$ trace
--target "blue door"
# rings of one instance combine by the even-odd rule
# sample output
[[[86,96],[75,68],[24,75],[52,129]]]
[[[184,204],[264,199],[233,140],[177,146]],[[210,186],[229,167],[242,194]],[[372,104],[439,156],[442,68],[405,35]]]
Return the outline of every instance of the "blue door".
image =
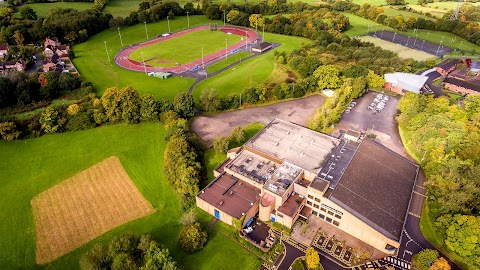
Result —
[[[214,210],[214,214],[215,218],[220,219],[220,214],[218,210]]]

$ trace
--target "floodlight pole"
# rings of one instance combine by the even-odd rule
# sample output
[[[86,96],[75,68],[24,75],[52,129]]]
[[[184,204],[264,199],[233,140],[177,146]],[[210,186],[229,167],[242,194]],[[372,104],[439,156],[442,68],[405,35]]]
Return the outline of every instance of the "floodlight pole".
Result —
[[[377,30],[378,26],[378,24],[376,24],[374,36],[376,37]]]
[[[148,34],[146,23],[146,21],[144,21],[145,30],[147,41],[149,39]]]
[[[205,70],[204,55],[204,48],[202,45],[202,62],[203,70]]]
[[[416,34],[416,38],[415,39],[413,47],[414,46],[415,47],[418,36],[418,34]]]
[[[443,41],[444,40],[440,41],[440,43],[436,53],[436,55],[438,55],[440,48],[443,42]]]
[[[262,26],[262,33],[263,31],[262,38],[262,43],[264,40],[264,23]]]
[[[227,58],[228,52],[228,38],[226,38],[225,41],[226,41],[225,54],[225,60]]]
[[[410,36],[409,35],[407,41],[406,45],[408,48],[408,44],[409,42]]]
[[[145,74],[147,75],[146,67],[144,57],[144,52],[141,52],[142,58],[144,69]]]
[[[245,51],[248,51],[248,46],[247,48],[248,42],[248,34],[247,33],[249,32],[245,31]]]
[[[226,12],[227,11],[223,10],[224,16],[224,25],[223,23],[224,27],[226,23]]]
[[[169,34],[171,32],[170,29],[169,16],[167,16],[168,32]]]
[[[397,33],[395,31],[394,36],[392,40],[393,43],[395,39]]]
[[[187,16],[187,27],[189,28],[190,27],[189,20],[189,12],[188,11],[186,12]]]
[[[108,60],[109,63],[111,63],[111,62],[108,51],[106,43],[106,41],[104,41],[105,48]]]
[[[120,40],[121,44],[122,48],[123,46],[123,42],[122,37],[120,31],[120,27],[117,28]]]

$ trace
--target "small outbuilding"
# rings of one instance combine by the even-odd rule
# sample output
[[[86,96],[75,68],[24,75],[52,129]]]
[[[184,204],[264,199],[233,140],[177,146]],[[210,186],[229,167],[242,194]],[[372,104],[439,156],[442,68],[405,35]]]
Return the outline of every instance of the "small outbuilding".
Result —
[[[165,72],[150,72],[146,75],[150,76],[157,77],[155,78],[168,79],[170,76],[171,78],[171,73]]]
[[[272,48],[274,46],[270,43],[266,42],[262,42],[262,43],[257,44],[253,46],[252,47],[251,51],[253,52],[262,53]]]

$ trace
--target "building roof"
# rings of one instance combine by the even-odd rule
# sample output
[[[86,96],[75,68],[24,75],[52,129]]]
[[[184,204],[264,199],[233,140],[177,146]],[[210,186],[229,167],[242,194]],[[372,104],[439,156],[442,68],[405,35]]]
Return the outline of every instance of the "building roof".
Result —
[[[272,46],[272,44],[267,42],[263,42],[258,44],[257,44],[253,46],[252,45],[252,49],[258,49],[263,50],[267,49]]]
[[[302,197],[297,193],[295,194],[290,196],[278,209],[278,211],[290,217],[294,217],[297,212],[299,209],[302,203],[305,199]]]
[[[403,225],[405,220],[409,205],[413,187],[418,173],[419,167],[411,162],[385,147],[367,138],[361,143],[348,167],[340,181],[329,197],[333,201],[358,218],[391,239],[399,240],[402,233]]]
[[[480,84],[475,84],[475,83],[451,77],[448,77],[442,82],[447,83],[448,83],[461,87],[475,91],[480,92]]]
[[[223,173],[214,180],[197,195],[201,199],[207,202],[214,207],[222,211],[235,218],[241,218],[256,202],[260,196],[260,189],[257,188],[226,173]]]
[[[321,179],[322,178],[316,177],[312,183],[311,183],[310,187],[311,187],[315,189],[323,192],[325,189],[325,188],[329,186],[329,181]]]
[[[447,71],[456,65],[457,65],[460,60],[456,59],[449,59],[447,60],[446,60],[437,65],[437,67],[441,68],[446,71]]]
[[[0,50],[8,50],[9,48],[8,44],[0,44]]]
[[[396,73],[388,73],[384,75],[385,81],[392,84],[392,86],[398,86],[403,89],[407,91],[413,92],[418,94],[428,78],[427,76],[419,75],[408,73],[394,72]]]
[[[339,143],[339,139],[313,131],[302,126],[286,121],[276,119],[268,124],[245,144],[246,147],[249,147],[281,161],[285,161],[304,169],[315,173],[319,171],[327,158]]]

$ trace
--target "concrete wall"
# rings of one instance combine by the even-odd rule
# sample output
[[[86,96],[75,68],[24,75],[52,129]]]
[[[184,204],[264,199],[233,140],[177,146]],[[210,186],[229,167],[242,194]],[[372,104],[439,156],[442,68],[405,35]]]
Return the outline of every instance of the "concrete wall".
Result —
[[[245,213],[245,217],[244,221],[242,225],[242,229],[244,227],[250,218],[255,217],[259,210],[259,200],[257,200],[257,202]]]
[[[214,207],[207,202],[201,199],[197,196],[196,199],[196,205],[200,208],[213,216],[214,216],[214,210],[218,210],[220,214],[220,220],[224,222],[229,225],[233,225],[232,223],[233,217],[224,212],[219,209]]]
[[[300,185],[301,184],[294,183],[294,192],[295,192],[305,197],[307,196],[307,188]]]

